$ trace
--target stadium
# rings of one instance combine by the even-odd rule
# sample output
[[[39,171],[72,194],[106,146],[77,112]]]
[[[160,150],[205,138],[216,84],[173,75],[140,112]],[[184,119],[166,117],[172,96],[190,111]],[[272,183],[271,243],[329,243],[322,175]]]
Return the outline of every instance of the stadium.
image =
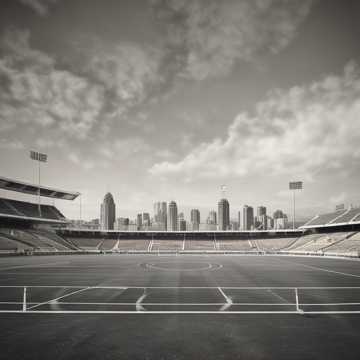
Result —
[[[0,178],[1,188],[14,193],[26,193],[34,196],[34,201],[18,201],[9,197],[0,199],[0,291],[1,342],[5,347],[2,352],[9,359],[50,358],[55,352],[66,359],[71,348],[76,347],[80,358],[95,356],[101,358],[106,351],[106,358],[170,358],[176,352],[176,358],[263,358],[269,354],[280,359],[311,357],[324,352],[325,345],[328,358],[357,358],[360,305],[360,279],[359,262],[360,240],[360,209],[341,210],[316,216],[299,229],[271,231],[186,231],[180,232],[152,231],[109,231],[74,229],[66,228],[67,219],[56,207],[35,202],[37,196],[73,201],[80,193],[38,186],[7,178]],[[18,349],[19,342],[26,350],[26,355]]]
[[[335,360],[360,359],[360,4],[357,0],[2,0],[0,16],[0,360]]]

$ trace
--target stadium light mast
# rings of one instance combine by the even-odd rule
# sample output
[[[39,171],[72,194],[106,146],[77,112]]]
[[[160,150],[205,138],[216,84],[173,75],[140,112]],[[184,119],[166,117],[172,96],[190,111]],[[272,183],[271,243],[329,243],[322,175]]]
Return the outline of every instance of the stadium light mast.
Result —
[[[41,165],[40,167],[41,162],[47,162],[47,154],[46,154],[31,150],[30,153],[30,158],[38,162],[38,204],[39,216],[42,217],[41,208]]]
[[[293,230],[295,230],[295,191],[303,189],[303,182],[301,181],[291,181],[293,182],[289,182],[289,189],[293,191]]]

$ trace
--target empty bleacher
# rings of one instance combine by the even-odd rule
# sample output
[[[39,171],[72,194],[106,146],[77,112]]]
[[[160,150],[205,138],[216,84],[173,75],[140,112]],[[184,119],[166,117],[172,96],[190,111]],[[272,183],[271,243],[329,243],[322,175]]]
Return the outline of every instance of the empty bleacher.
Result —
[[[350,222],[351,221],[359,215],[360,215],[360,208],[355,208],[347,210],[343,215],[342,215],[338,217],[334,220],[332,222],[333,224],[346,223]]]
[[[147,239],[119,239],[118,248],[118,250],[127,251],[132,251],[130,250],[139,251],[148,251],[150,243],[151,240]]]
[[[151,251],[179,251],[183,249],[183,241],[177,240],[164,240],[160,239],[162,240],[154,240],[152,243],[151,247]]]
[[[65,218],[63,214],[57,209],[53,206],[49,205],[40,205],[41,212],[41,216],[40,216],[38,204],[33,203],[7,199],[3,198],[0,198],[0,214],[6,215],[26,217],[37,218],[41,218],[53,220],[64,220]]]
[[[295,238],[268,238],[264,239],[258,239],[254,240],[256,244],[258,249],[262,251],[277,251],[282,250],[287,248],[294,243],[297,239]]]
[[[10,238],[4,234],[0,234],[0,252],[14,252],[21,251],[29,249],[29,250],[33,248],[30,246]]]
[[[307,223],[304,225],[307,226],[324,225],[330,223],[330,222],[335,220],[336,218],[344,215],[347,211],[348,210],[340,210],[334,212],[318,215]]]
[[[331,254],[345,254],[349,253],[358,254],[360,253],[360,233],[352,233],[347,236],[342,240],[334,244],[326,249],[326,253]]]
[[[109,251],[113,249],[114,249],[117,244],[118,240],[110,239],[104,239],[100,245],[99,248],[101,250]]]
[[[257,249],[256,245],[254,244],[249,240],[217,240],[217,246],[219,250],[236,251],[256,251]]]
[[[75,246],[80,249],[85,250],[98,250],[103,241],[103,239],[97,238],[68,238],[67,240],[69,241]]]
[[[196,240],[190,239],[192,240],[186,240],[185,243],[185,250],[214,250],[215,248],[215,241],[213,240]]]

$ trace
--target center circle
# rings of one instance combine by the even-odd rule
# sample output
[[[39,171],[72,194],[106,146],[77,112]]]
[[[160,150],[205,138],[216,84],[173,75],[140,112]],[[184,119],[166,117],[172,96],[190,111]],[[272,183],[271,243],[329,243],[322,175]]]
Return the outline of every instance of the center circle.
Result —
[[[182,263],[176,262],[150,262],[152,263],[147,263],[139,264],[143,267],[147,269],[150,269],[166,271],[199,271],[212,270],[216,270],[222,267],[223,266],[219,264],[207,263],[202,263],[186,262]]]

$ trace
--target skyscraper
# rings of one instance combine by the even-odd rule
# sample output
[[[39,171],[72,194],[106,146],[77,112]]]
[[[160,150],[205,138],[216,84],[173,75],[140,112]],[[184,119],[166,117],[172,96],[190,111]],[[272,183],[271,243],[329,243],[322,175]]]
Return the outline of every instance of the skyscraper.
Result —
[[[238,228],[240,231],[241,227],[241,211],[238,211]]]
[[[167,228],[167,203],[165,202],[157,202],[155,203],[154,204],[154,220],[155,224],[152,224],[160,230],[166,230]]]
[[[197,231],[199,230],[200,220],[200,211],[197,209],[192,209],[191,212],[191,224],[192,230]]]
[[[243,230],[251,230],[254,224],[254,216],[253,209],[251,206],[245,205],[243,209]]]
[[[266,207],[264,206],[258,206],[257,211],[257,219],[259,222],[260,223],[259,228],[263,229],[261,230],[266,230],[267,228],[267,222]]]
[[[101,229],[104,230],[113,230],[114,228],[115,216],[116,209],[115,211],[115,203],[113,197],[111,193],[107,193],[104,198],[102,205],[101,203],[100,215],[100,219]]]
[[[230,208],[229,203],[227,199],[221,199],[218,203],[218,226],[219,230],[229,230],[230,228]]]
[[[207,224],[216,225],[217,223],[217,215],[215,210],[211,210],[209,213],[207,220]]]
[[[177,231],[178,229],[178,218],[177,205],[175,201],[171,201],[169,204],[168,209],[168,215],[169,213],[168,220],[168,225],[167,229],[170,231]]]
[[[140,213],[141,214],[137,214],[136,225],[137,223],[137,229],[140,230],[142,229],[142,214]]]

